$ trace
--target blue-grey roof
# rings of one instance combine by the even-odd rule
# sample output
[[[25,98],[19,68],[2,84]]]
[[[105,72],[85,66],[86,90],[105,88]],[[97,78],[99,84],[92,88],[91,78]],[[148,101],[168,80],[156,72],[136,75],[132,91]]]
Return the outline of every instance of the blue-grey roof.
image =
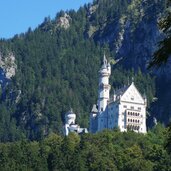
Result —
[[[116,90],[114,94],[117,96],[121,96],[120,95],[122,96],[126,91],[129,87],[130,86],[125,86],[121,88],[117,90]]]

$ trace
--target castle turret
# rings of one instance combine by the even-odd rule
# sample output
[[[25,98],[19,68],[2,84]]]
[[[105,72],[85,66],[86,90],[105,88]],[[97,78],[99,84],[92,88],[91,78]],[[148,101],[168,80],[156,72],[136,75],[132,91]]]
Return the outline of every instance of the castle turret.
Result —
[[[64,131],[64,135],[68,136],[71,123],[73,126],[75,123],[76,118],[76,114],[74,114],[72,109],[69,110],[71,111],[68,111],[65,115],[65,120]]]
[[[65,124],[71,125],[69,124],[75,124],[76,116],[76,114],[74,114],[72,109],[69,110],[71,111],[68,111],[65,115]]]
[[[109,94],[111,85],[110,87],[109,83],[109,79],[111,72],[111,67],[109,62],[108,64],[106,57],[104,53],[103,63],[101,68],[99,72],[99,80],[98,97],[98,112],[102,112],[106,109],[107,103],[109,99]]]
[[[110,96],[109,98],[110,88],[111,86],[109,84],[109,79],[111,72],[111,67],[109,62],[108,64],[106,57],[104,53],[103,63],[101,68],[99,72],[99,79],[98,96],[98,131],[102,130],[103,128],[107,126],[107,116],[106,118],[105,113],[109,100]]]
[[[88,133],[88,132],[87,128],[80,128],[80,127],[79,125],[75,123],[76,118],[76,114],[74,113],[72,109],[69,110],[71,111],[68,111],[65,115],[65,120],[64,131],[64,135],[69,136],[67,135],[71,132],[74,132],[80,134],[84,133]]]

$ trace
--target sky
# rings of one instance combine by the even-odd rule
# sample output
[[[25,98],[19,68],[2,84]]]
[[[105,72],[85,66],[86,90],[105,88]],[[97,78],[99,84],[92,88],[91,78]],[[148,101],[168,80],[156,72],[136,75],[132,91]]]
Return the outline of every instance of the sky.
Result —
[[[65,11],[66,10],[73,9],[77,10],[80,6],[82,6],[86,3],[92,2],[94,0],[0,0],[0,38],[6,38],[4,39],[12,38],[15,34],[19,34],[27,31],[30,26],[33,29],[43,22],[44,18],[50,16],[52,20],[56,15],[56,13],[60,11],[61,9]]]

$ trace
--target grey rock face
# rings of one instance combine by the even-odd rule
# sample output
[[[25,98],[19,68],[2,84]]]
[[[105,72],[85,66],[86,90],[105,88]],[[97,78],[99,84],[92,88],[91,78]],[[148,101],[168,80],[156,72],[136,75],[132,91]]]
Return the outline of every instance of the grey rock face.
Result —
[[[59,18],[57,22],[57,27],[62,27],[60,28],[68,29],[70,27],[70,23],[71,17],[67,14],[65,12],[64,16]]]
[[[13,53],[9,53],[8,55],[4,57],[4,55],[3,57],[1,53],[0,56],[0,68],[2,68],[4,72],[7,79],[11,79],[14,75],[15,76],[16,71],[17,67],[16,63],[15,62],[15,55],[14,57]]]

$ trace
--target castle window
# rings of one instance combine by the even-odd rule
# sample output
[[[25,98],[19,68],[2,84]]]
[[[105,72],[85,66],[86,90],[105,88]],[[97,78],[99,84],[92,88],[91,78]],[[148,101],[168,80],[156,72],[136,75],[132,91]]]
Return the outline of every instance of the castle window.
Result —
[[[131,97],[131,100],[134,100],[134,97]]]
[[[122,107],[127,108],[127,106],[125,105]]]
[[[101,108],[101,111],[103,111],[103,108]]]
[[[131,109],[134,109],[133,105],[132,107],[131,105]]]
[[[141,110],[141,107],[138,107],[138,110]]]

